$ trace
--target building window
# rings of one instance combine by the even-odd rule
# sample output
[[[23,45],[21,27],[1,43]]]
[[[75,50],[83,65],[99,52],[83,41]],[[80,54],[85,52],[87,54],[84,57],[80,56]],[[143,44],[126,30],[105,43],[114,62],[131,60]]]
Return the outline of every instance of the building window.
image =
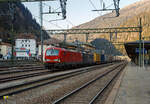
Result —
[[[22,44],[22,47],[24,47],[24,44]]]
[[[30,45],[27,46],[30,47]]]
[[[27,45],[24,46],[27,47]]]

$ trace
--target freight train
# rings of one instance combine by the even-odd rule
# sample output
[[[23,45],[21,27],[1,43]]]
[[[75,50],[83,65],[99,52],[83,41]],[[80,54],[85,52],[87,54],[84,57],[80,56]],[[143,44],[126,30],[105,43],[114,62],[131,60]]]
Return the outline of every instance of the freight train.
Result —
[[[101,55],[95,52],[81,52],[74,50],[67,49],[56,47],[49,47],[51,48],[47,48],[45,52],[45,59],[44,63],[45,67],[52,70],[52,69],[56,69],[53,67],[56,67],[57,69],[72,68],[82,66],[87,66],[97,64],[103,63],[107,63],[109,59],[110,60],[113,61],[113,59],[108,58],[108,55],[107,58],[104,54],[102,55]]]

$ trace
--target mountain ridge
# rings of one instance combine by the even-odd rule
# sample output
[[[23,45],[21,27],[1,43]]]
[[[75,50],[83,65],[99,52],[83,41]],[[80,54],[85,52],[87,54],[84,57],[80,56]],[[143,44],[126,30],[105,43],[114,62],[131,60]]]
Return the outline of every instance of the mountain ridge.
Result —
[[[74,29],[83,28],[105,28],[122,27],[135,27],[139,26],[139,18],[142,18],[142,27],[143,25],[142,31],[143,29],[142,35],[145,36],[150,36],[150,4],[150,0],[142,0],[127,6],[121,9],[120,10],[120,16],[118,17],[113,17],[114,15],[113,13],[109,13],[102,16],[100,16],[90,21],[77,26],[73,27]],[[117,35],[117,39],[115,39],[115,34],[113,34],[113,41],[111,42],[126,42],[135,41],[139,39],[139,33],[121,33],[123,34],[118,33]],[[103,38],[109,40],[110,38],[109,34],[90,34],[89,41],[87,42],[91,42],[98,38]],[[76,39],[80,40],[81,41],[85,41],[85,39],[84,35],[68,35],[67,37],[67,41],[73,41]],[[126,53],[123,44],[121,47],[121,45],[119,46],[115,45],[115,47],[123,53],[125,54]],[[58,37],[57,35],[56,37]]]

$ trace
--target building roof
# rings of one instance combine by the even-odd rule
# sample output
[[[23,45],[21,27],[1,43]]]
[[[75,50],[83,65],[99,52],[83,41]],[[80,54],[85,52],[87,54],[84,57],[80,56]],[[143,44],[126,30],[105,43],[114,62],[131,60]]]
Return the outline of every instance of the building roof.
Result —
[[[51,39],[44,40],[43,44],[46,45],[53,45],[58,44],[64,42],[60,40],[55,38],[49,38]],[[41,45],[41,42],[38,42],[38,45]]]
[[[139,47],[139,41],[135,41],[133,42],[129,42],[124,44],[125,46],[126,51],[128,55],[132,60],[132,61],[136,62],[136,60],[139,55],[139,50],[140,52]],[[147,50],[147,53],[150,49],[150,41],[144,41],[144,51],[146,52]],[[143,51],[143,40],[141,46],[142,50],[141,48],[141,54]]]
[[[21,33],[17,35],[16,38],[17,39],[36,39],[36,36],[32,33]]]
[[[73,43],[80,45],[82,45],[80,46],[88,49],[95,49],[96,47],[90,43],[82,42],[77,40]]]
[[[0,45],[4,45],[12,47],[11,46],[11,44],[3,42],[0,42]]]
[[[139,44],[139,40],[137,41],[125,43],[126,44]],[[144,44],[150,44],[150,41],[144,41]],[[143,44],[143,41],[142,42]]]
[[[77,44],[73,43],[66,42],[63,42],[59,43],[59,46],[65,48],[69,48],[74,49],[78,47]]]

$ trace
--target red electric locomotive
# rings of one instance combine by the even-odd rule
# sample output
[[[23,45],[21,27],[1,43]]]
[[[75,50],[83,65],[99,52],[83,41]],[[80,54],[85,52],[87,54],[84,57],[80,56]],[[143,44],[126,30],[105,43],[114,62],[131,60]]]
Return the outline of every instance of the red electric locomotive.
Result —
[[[46,68],[51,68],[55,67],[60,68],[64,68],[65,66],[65,68],[69,67],[78,66],[81,64],[82,64],[82,55],[81,53],[74,50],[69,50],[62,48],[54,47],[50,47],[52,48],[47,48],[45,54],[45,61],[44,63]]]

